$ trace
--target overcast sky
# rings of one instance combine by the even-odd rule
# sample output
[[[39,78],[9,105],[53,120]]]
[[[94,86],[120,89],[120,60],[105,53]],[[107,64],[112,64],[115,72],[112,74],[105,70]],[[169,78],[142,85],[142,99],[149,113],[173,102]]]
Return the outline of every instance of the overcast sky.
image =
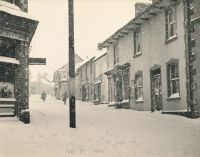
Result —
[[[134,2],[150,2],[150,0],[74,0],[74,11],[75,33],[75,51],[78,55],[84,59],[88,56],[89,58],[97,53],[97,44],[103,41],[124,25],[130,20],[134,17]],[[39,20],[39,25],[36,32],[32,42],[32,46],[31,57],[45,57],[47,60],[47,66],[31,66],[32,76],[38,72],[49,72],[49,77],[52,81],[52,76],[54,71],[60,67],[68,62],[68,0],[29,0],[29,13]]]

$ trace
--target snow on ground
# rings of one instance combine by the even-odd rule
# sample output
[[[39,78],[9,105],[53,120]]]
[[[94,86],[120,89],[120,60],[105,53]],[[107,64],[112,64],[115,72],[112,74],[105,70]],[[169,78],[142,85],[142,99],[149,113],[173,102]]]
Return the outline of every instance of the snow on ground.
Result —
[[[47,97],[47,101],[43,103],[39,95],[30,97],[31,124],[24,124],[15,118],[0,118],[0,157],[85,157],[156,157],[196,157],[200,156],[200,119],[188,119],[188,118],[175,115],[163,115],[159,112],[152,113],[148,112],[142,112],[131,110],[109,108],[107,105],[98,105],[96,106],[89,103],[77,101],[77,129],[69,128],[69,114],[68,105],[65,106],[62,102],[51,97]]]

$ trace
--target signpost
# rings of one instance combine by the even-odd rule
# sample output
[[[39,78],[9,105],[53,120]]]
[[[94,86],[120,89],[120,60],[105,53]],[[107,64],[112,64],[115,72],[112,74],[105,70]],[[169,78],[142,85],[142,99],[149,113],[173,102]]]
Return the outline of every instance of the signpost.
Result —
[[[76,119],[75,102],[75,61],[74,44],[74,15],[73,0],[68,0],[68,6],[69,28],[69,112],[70,118],[69,116],[70,122],[70,127],[72,128],[76,128]]]

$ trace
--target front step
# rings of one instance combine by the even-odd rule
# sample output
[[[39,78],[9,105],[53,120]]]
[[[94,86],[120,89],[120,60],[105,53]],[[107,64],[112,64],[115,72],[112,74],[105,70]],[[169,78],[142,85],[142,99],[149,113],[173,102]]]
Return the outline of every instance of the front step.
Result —
[[[14,111],[13,113],[7,112],[9,113],[6,112],[4,113],[0,113],[0,117],[15,117]]]
[[[11,117],[15,116],[15,101],[17,101],[13,98],[0,98],[0,117]]]

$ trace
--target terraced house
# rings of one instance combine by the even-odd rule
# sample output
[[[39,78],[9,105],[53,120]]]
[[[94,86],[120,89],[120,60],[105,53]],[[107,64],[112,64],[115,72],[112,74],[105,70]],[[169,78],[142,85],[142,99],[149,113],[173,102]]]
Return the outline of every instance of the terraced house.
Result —
[[[98,55],[96,55],[93,61],[93,62],[95,69],[94,88],[94,102],[95,104],[108,103],[108,80],[106,75],[104,74],[107,70],[107,63],[106,65],[107,59],[107,52],[103,50],[100,52],[98,52]]]
[[[66,64],[55,71],[53,76],[54,88],[54,96],[58,99],[62,99],[63,95],[65,92],[69,93],[69,79],[68,81],[69,77],[69,65],[68,63]],[[83,59],[79,56],[76,54],[75,55],[75,64],[77,64],[83,61]]]
[[[107,62],[108,70],[105,74],[107,75],[109,84],[109,100],[110,104],[114,104],[129,108],[136,110],[144,110],[149,111],[162,110],[162,112],[187,112],[197,113],[200,111],[199,88],[200,81],[199,76],[199,48],[195,47],[195,41],[199,42],[199,36],[195,36],[194,31],[199,32],[198,13],[199,2],[194,0],[193,1],[181,0],[153,0],[151,4],[145,4],[137,3],[135,6],[136,17],[130,21],[110,37],[101,43],[101,46],[107,48]],[[195,27],[193,23],[197,23]]]
[[[78,66],[76,70],[76,85],[78,89],[76,89],[76,97],[81,100],[84,101],[93,101],[94,99],[94,91],[93,87],[94,81],[94,66],[93,62],[94,56],[89,58],[88,58],[82,62],[78,64]]]

